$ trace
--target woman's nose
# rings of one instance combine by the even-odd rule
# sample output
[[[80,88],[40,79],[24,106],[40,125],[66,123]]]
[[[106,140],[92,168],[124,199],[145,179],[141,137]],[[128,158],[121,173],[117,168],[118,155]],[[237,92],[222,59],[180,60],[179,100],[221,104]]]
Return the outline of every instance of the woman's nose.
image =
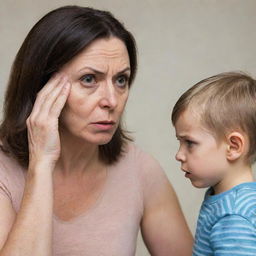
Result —
[[[100,101],[100,105],[102,108],[106,108],[113,109],[117,106],[118,99],[117,98],[118,95],[117,94],[113,84],[111,83],[106,83],[103,87]]]

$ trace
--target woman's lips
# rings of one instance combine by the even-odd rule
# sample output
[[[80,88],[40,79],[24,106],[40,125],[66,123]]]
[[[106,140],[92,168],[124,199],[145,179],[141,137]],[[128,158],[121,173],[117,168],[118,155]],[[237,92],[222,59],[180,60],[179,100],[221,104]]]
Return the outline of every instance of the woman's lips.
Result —
[[[94,126],[98,129],[102,131],[107,131],[113,129],[114,125],[115,127],[115,122],[113,121],[100,121],[96,122],[93,122],[92,125]]]

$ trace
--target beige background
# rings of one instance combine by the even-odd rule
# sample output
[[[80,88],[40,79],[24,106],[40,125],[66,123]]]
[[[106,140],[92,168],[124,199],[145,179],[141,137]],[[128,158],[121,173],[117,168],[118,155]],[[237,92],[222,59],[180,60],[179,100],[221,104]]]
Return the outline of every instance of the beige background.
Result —
[[[19,47],[29,30],[39,18],[47,12],[62,5],[75,4],[109,10],[118,18],[124,22],[127,28],[133,32],[137,40],[139,53],[139,70],[137,78],[132,89],[125,116],[127,127],[132,131],[138,145],[148,152],[154,155],[160,162],[176,190],[184,212],[192,231],[194,232],[198,212],[204,191],[193,188],[188,180],[183,177],[183,173],[179,169],[179,165],[174,159],[177,143],[170,119],[170,111],[178,97],[182,92],[196,82],[206,77],[220,72],[234,70],[244,70],[255,76],[256,72],[256,32],[255,28],[256,20],[256,0],[118,0],[22,0],[0,0],[0,101],[2,101],[10,66]],[[139,238],[137,255],[142,256],[149,255],[146,251],[140,238]]]

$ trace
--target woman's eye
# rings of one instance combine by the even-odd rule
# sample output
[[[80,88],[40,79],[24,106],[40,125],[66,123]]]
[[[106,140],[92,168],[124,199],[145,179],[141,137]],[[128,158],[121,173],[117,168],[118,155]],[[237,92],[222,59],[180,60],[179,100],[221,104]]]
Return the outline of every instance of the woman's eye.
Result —
[[[122,88],[126,87],[128,81],[128,77],[126,75],[122,75],[118,77],[116,81],[117,86]]]
[[[89,85],[90,86],[96,83],[96,80],[94,75],[92,74],[86,74],[88,75],[84,75],[80,80],[86,85]]]

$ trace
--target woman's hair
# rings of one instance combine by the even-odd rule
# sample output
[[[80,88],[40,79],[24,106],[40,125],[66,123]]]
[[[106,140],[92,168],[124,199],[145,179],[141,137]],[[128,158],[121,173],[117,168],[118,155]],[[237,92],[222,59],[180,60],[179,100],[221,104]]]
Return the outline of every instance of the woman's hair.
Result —
[[[217,140],[225,137],[230,132],[236,130],[243,132],[248,136],[249,144],[249,150],[247,154],[247,158],[252,164],[256,158],[256,82],[253,78],[246,74],[241,72],[226,72],[205,79],[197,83],[183,94],[176,103],[172,112],[172,123],[175,124],[182,113],[188,109],[190,109],[198,115],[203,126],[211,132]]]
[[[10,154],[24,167],[28,167],[29,157],[28,141],[27,132],[26,121],[32,110],[37,94],[47,82],[54,73],[61,69],[61,67],[77,55],[96,39],[103,38],[115,37],[121,40],[126,46],[129,55],[131,74],[129,81],[129,87],[134,80],[137,68],[137,57],[135,40],[131,33],[125,29],[124,25],[117,20],[110,12],[98,10],[92,8],[76,6],[65,6],[50,12],[37,22],[31,30],[24,41],[17,55],[13,64],[5,97],[3,122],[0,127],[0,132],[1,146],[3,151]],[[107,163],[112,163],[117,161],[123,150],[123,146],[126,140],[130,140],[123,129],[120,123],[111,141],[107,144],[99,146],[100,158]]]

